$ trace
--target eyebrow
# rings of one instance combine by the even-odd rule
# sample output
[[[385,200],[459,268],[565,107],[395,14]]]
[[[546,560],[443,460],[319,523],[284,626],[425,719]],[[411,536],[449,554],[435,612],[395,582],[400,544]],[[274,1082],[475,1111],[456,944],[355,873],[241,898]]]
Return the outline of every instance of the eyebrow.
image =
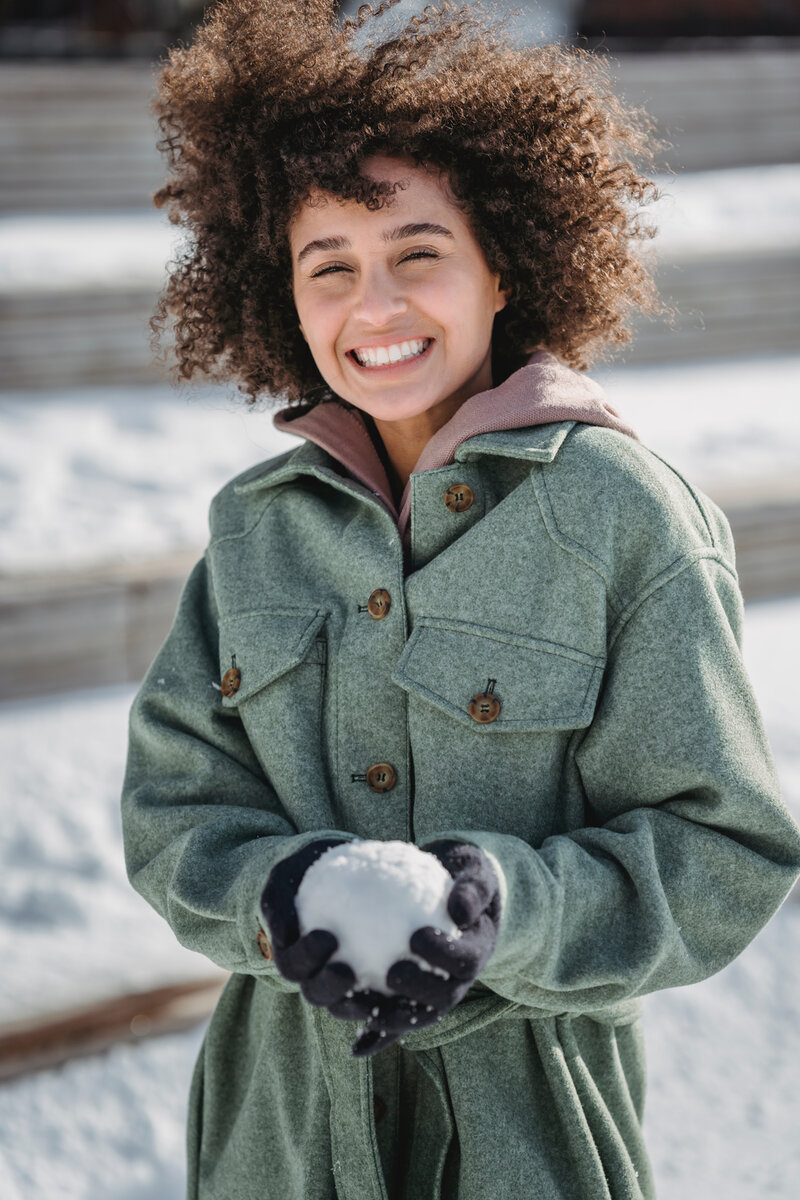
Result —
[[[445,227],[436,223],[426,222],[408,223],[386,232],[382,235],[385,242],[396,241],[424,235],[447,237],[454,240],[454,234]],[[309,254],[315,251],[335,251],[348,249],[351,245],[350,241],[343,236],[337,235],[326,238],[311,240],[299,253],[297,257],[298,266]]]

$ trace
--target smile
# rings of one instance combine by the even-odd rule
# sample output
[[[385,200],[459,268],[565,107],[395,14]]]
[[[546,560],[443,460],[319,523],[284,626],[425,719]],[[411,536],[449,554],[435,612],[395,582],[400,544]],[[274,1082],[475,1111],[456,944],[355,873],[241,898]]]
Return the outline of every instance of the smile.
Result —
[[[408,340],[387,346],[371,347],[358,347],[349,352],[349,356],[361,367],[365,369],[385,368],[420,358],[425,355],[434,339],[426,338]]]

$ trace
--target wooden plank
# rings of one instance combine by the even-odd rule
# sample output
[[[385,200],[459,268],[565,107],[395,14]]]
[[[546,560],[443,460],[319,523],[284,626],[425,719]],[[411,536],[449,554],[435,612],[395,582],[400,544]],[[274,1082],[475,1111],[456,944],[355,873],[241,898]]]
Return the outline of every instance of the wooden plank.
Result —
[[[226,977],[217,975],[206,980],[184,982],[143,992],[126,994],[112,999],[43,1018],[0,1027],[0,1080],[5,1081],[40,1070],[57,1066],[74,1059],[104,1051],[116,1043],[138,1041],[144,1038],[183,1031],[199,1024],[210,1016],[222,991]]]

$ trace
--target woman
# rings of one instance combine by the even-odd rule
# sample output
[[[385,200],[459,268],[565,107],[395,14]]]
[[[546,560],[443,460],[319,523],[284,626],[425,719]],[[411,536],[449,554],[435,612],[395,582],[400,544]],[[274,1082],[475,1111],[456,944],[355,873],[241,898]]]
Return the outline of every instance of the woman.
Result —
[[[174,315],[180,372],[236,379],[251,399],[266,391],[288,402],[273,419],[305,442],[238,477],[214,498],[209,549],[188,580],[172,630],[134,702],[123,811],[130,881],[168,919],[180,941],[233,973],[210,1024],[194,1078],[189,1125],[189,1196],[216,1197],[600,1200],[654,1196],[642,1131],[644,1076],[639,996],[706,978],[739,954],[780,905],[800,872],[800,834],[782,802],[768,743],[740,654],[742,611],[730,529],[721,510],[642,444],[579,368],[626,335],[630,309],[656,307],[639,255],[636,207],[649,192],[631,157],[646,152],[645,125],[616,102],[588,57],[554,48],[517,50],[448,4],[383,41],[362,44],[374,14],[338,30],[327,5],[230,0],[213,8],[193,47],[173,53],[161,76],[159,110],[173,174],[157,198],[193,235],[162,297],[161,320]],[[318,929],[300,939],[293,897],[306,869],[329,845],[358,838],[415,842],[449,866],[467,952],[447,980],[399,963],[387,976],[388,999],[355,992],[345,964],[328,964],[336,939]],[[416,932],[410,948],[441,964],[446,950],[431,929]]]

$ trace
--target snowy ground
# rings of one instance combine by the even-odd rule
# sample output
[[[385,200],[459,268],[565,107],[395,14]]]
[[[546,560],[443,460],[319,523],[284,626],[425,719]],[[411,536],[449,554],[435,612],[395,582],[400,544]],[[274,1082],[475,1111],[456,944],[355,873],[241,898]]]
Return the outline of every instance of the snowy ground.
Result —
[[[4,1200],[185,1200],[184,1127],[187,1096],[193,1063],[202,1037],[202,1029],[182,1035],[160,1038],[135,1046],[121,1045],[102,1055],[0,1087],[0,1194]]]
[[[206,960],[179,947],[167,927],[126,885],[122,863],[118,804],[130,688],[106,689],[0,707],[0,739],[2,839],[0,846],[0,1021],[113,993],[116,989],[146,987],[209,971]],[[645,1014],[650,1074],[647,1132],[660,1184],[659,1200],[705,1200],[715,1194],[738,1200],[764,1196],[794,1200],[800,1187],[796,1070],[800,1057],[800,904],[791,899],[737,961],[710,981],[646,998]],[[182,1200],[183,1126],[188,1085],[201,1031],[126,1048],[0,1087],[0,1193],[4,1200]],[[800,701],[795,682],[800,674],[800,598],[747,606],[745,656],[777,760],[787,802],[800,820]]]
[[[205,958],[181,948],[168,927],[128,885],[122,860],[119,798],[127,735],[127,714],[135,689],[126,685],[0,706],[0,813],[2,817],[0,867],[0,1024],[109,997],[126,990],[143,990],[186,977],[207,977],[214,970]]]
[[[17,215],[0,218],[0,293],[76,290],[159,288],[164,281],[166,264],[182,243],[181,238],[163,215],[154,211],[111,214],[65,214]],[[657,245],[666,262],[688,256],[783,252],[800,246],[800,164],[770,166],[742,167],[653,177],[664,195],[644,211],[659,230]]]
[[[156,388],[75,389],[51,393],[0,393],[0,572],[49,571],[95,563],[146,558],[206,544],[208,504],[213,494],[234,474],[299,442],[274,430],[271,408],[247,409],[232,389],[186,389]],[[697,364],[598,367],[592,374],[605,385],[610,401],[631,421],[645,442],[710,494],[726,496],[732,489],[795,479],[800,461],[800,354]]]

